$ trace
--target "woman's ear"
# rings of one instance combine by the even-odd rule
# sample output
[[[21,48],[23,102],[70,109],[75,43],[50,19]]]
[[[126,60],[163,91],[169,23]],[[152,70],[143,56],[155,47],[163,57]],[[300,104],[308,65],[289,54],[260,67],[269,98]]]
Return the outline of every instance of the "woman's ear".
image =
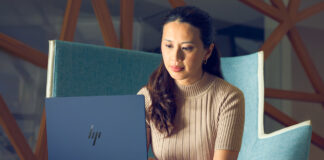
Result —
[[[211,55],[213,51],[214,47],[214,43],[211,43],[208,49],[207,50],[205,57],[204,61],[205,60],[209,60],[208,59]]]

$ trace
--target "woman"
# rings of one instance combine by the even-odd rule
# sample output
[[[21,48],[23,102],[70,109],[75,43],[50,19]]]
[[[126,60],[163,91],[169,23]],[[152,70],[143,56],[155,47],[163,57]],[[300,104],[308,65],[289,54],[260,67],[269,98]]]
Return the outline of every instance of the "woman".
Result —
[[[174,8],[166,17],[163,26],[163,30],[161,43],[162,61],[160,65],[152,74],[147,85],[137,93],[145,95],[145,99],[148,145],[152,144],[153,153],[157,159],[213,159],[222,160],[237,159],[241,144],[244,124],[244,97],[241,91],[235,87],[224,81],[220,68],[220,59],[213,41],[213,29],[212,20],[207,13],[195,7],[189,6]]]

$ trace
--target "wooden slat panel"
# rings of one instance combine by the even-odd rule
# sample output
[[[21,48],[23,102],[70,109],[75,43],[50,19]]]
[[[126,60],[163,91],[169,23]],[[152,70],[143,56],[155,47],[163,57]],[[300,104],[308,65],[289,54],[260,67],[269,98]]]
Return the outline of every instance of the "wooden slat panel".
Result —
[[[302,21],[303,20],[307,18],[324,10],[324,2],[320,2],[316,4],[311,7],[310,7],[306,9],[305,9],[297,14],[297,17],[296,22]]]
[[[48,68],[47,67],[47,63],[48,59],[47,55],[23,43],[8,36],[4,34],[0,33],[0,48],[7,52],[11,55],[15,56],[33,64],[44,69]]]
[[[316,92],[321,94],[324,95],[324,85],[323,81],[320,76],[315,66],[312,62],[311,57],[310,57],[308,52],[296,28],[294,26],[288,33],[288,37],[290,40],[293,47],[294,48],[297,55],[311,82]]]
[[[282,0],[271,0],[272,5],[279,9],[279,11],[282,13],[280,14],[285,13],[286,13],[286,8]]]
[[[293,100],[305,101],[312,102],[324,102],[324,96],[322,95],[310,93],[299,92],[295,91],[290,91],[275,89],[270,88],[266,88],[265,91],[265,97],[270,98],[288,99]]]
[[[323,150],[324,148],[324,141],[323,137],[322,137],[318,134],[314,132],[312,132],[311,142],[315,145],[317,146]]]
[[[0,126],[4,126],[4,123],[1,119],[0,122]]]
[[[185,0],[168,0],[170,4],[172,7],[172,8],[181,7],[179,6],[184,6],[187,4],[183,1]]]
[[[242,2],[253,8],[266,15],[270,17],[279,22],[282,22],[284,19],[280,13],[281,12],[277,9],[269,5],[262,0],[239,0]]]
[[[272,118],[282,124],[286,126],[290,126],[296,124],[297,124],[297,122],[279,110],[275,108],[275,107],[270,104],[266,102],[265,101],[264,108],[264,112]]]
[[[115,31],[110,13],[107,5],[106,0],[92,0],[92,3],[94,11],[99,22],[100,27],[102,32],[104,41],[105,41],[105,45],[108,46],[112,47],[119,48],[119,44],[117,36]]]
[[[76,29],[77,21],[81,5],[82,0],[68,0],[63,23],[61,31],[60,40],[71,41],[73,41],[74,37],[74,34]]]
[[[133,30],[133,26],[134,8],[134,0],[120,0],[121,6],[120,8],[121,10],[120,16],[121,14],[120,32],[120,43],[122,48],[127,49],[132,49]]]
[[[286,34],[290,27],[290,24],[287,22],[283,22],[276,28],[266,40],[260,49],[264,51],[264,59],[266,60],[268,57],[272,52],[275,47],[281,40],[285,34]]]
[[[300,0],[290,0],[288,4],[288,11],[291,18],[295,20],[297,17],[298,7],[299,9],[300,4]]]
[[[266,102],[265,101],[264,109],[265,113],[280,123],[286,126],[290,126],[298,123],[294,120],[287,115],[283,113],[270,104]],[[322,149],[324,149],[324,141],[323,137],[320,137],[317,133],[313,132],[312,131],[312,135],[311,142],[315,145]]]
[[[272,5],[277,8],[278,8],[278,9],[280,12],[281,16],[283,19],[284,20],[280,23],[283,23],[283,21],[287,23],[291,26],[293,26],[295,24],[295,20],[294,22],[288,12],[288,10],[282,0],[271,0]]]
[[[37,142],[35,150],[35,154],[38,159],[41,160],[47,160],[48,158],[48,153],[47,140],[46,123],[46,118],[45,107],[44,107],[42,115],[42,117],[38,134]]]
[[[4,100],[0,94],[0,119],[4,132],[5,132],[14,148],[20,159],[25,160],[36,160],[36,158],[31,149],[24,136],[17,123],[15,119],[6,105],[5,101]]]

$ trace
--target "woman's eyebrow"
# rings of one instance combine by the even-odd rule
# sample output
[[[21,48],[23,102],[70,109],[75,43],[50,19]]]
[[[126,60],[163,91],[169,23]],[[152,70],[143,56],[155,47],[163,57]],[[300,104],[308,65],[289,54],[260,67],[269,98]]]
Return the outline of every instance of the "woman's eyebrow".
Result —
[[[185,43],[195,44],[191,41],[187,41],[185,42],[180,43],[183,44],[187,44]]]
[[[186,42],[181,42],[181,44],[190,43],[190,44],[194,44],[194,42],[190,41],[184,41]],[[162,39],[165,41],[172,42],[172,40],[166,39]]]
[[[167,39],[163,39],[164,41],[173,42],[171,40]]]

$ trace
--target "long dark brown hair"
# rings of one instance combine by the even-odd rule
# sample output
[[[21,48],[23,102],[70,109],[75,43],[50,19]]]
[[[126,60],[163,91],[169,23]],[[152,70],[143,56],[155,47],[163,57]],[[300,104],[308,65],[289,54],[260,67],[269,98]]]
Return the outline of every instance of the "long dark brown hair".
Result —
[[[166,69],[162,59],[160,66],[152,73],[148,82],[147,86],[151,99],[152,104],[149,108],[147,116],[151,119],[157,129],[162,133],[166,133],[168,136],[171,135],[174,128],[174,121],[177,109],[175,98],[176,95],[174,94],[175,82]],[[200,37],[203,43],[204,48],[208,48],[214,41],[214,34],[212,20],[210,16],[204,11],[198,8],[191,6],[185,6],[183,7],[178,7],[170,11],[166,16],[163,22],[163,26],[169,22],[178,21],[183,23],[187,23],[199,29],[200,33]],[[203,72],[204,71],[217,76],[223,79],[222,73],[220,67],[220,56],[218,51],[216,47],[214,47],[212,53],[207,62],[207,63],[202,65]]]

